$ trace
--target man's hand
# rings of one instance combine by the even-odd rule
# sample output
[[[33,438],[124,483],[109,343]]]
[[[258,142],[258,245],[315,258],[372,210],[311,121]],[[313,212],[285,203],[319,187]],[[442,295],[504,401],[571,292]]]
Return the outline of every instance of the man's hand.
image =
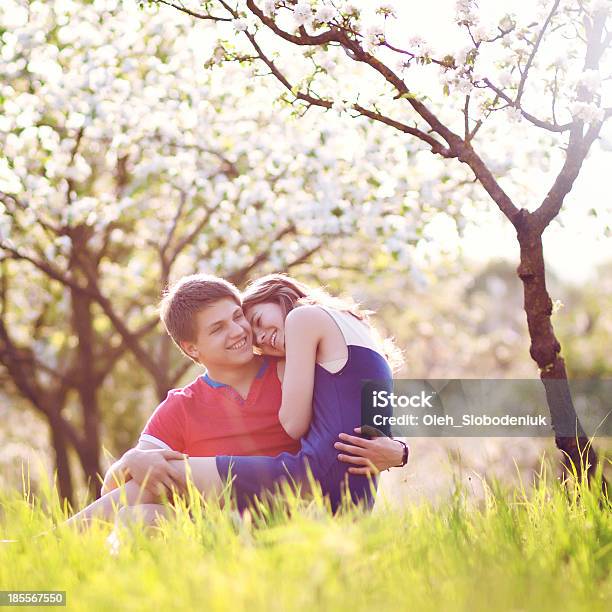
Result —
[[[404,447],[400,442],[388,437],[376,437],[370,440],[340,432],[339,437],[342,441],[334,444],[335,449],[342,451],[338,456],[338,460],[353,465],[347,469],[352,474],[374,475],[383,470],[402,464]],[[359,427],[353,430],[357,433],[363,433]]]
[[[137,448],[133,448],[124,455],[121,460],[122,466],[136,482],[155,495],[169,495],[173,488],[183,493],[186,489],[186,481],[184,471],[172,465],[169,460],[181,460],[187,458],[185,454],[171,450],[160,449],[144,450]]]
[[[101,489],[101,495],[104,495],[121,485],[125,484],[125,482],[131,478],[127,472],[123,467],[122,460],[120,459],[113,464],[106,472],[103,481]]]

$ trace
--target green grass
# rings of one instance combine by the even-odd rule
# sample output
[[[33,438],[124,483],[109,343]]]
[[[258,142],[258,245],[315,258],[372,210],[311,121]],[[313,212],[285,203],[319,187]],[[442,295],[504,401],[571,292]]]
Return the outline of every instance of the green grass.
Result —
[[[529,494],[522,488],[511,491],[493,483],[481,505],[468,505],[465,493],[457,490],[449,502],[436,508],[428,505],[410,506],[401,511],[384,509],[368,514],[352,507],[333,518],[320,498],[309,502],[293,498],[243,518],[214,504],[203,505],[193,491],[190,501],[178,503],[176,517],[149,533],[140,526],[122,532],[119,551],[112,555],[106,542],[111,526],[100,522],[81,534],[61,526],[48,535],[34,539],[35,535],[51,528],[64,518],[58,502],[48,490],[39,497],[4,494],[0,497],[0,538],[16,538],[18,543],[0,544],[0,590],[67,590],[68,609],[81,610],[303,610],[607,610],[612,599],[610,564],[612,557],[611,503],[582,486],[572,486],[569,493],[543,473]]]

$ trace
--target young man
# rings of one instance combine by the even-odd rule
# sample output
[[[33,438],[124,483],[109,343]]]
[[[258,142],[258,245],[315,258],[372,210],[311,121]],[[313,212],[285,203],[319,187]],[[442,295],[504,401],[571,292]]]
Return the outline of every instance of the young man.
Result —
[[[236,287],[221,278],[202,274],[184,277],[166,293],[161,304],[161,317],[166,329],[182,352],[198,364],[205,366],[207,372],[183,388],[171,390],[149,419],[137,445],[110,468],[105,477],[102,493],[106,493],[126,478],[133,478],[156,494],[174,487],[182,489],[184,485],[182,474],[171,466],[170,459],[181,459],[184,454],[192,456],[239,455],[262,455],[275,456],[282,452],[297,452],[300,444],[284,431],[278,417],[281,400],[281,384],[283,361],[276,358],[254,354],[252,330],[242,311],[240,295]],[[361,474],[374,473],[402,463],[405,446],[389,438],[368,440],[341,433],[342,443],[336,443],[336,449],[344,451],[339,460],[354,464],[351,470]]]

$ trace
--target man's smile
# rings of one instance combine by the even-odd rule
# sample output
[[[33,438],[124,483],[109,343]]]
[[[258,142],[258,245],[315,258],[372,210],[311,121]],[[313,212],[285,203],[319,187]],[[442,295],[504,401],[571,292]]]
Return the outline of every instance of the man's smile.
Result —
[[[246,336],[240,340],[227,348],[230,350],[239,350],[245,347],[247,343],[247,339]]]

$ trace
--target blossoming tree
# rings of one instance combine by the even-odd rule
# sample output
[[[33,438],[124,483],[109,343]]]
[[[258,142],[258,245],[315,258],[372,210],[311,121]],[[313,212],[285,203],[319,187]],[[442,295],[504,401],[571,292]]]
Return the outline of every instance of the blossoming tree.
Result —
[[[611,4],[605,0],[541,0],[536,17],[525,22],[511,14],[503,15],[497,23],[482,21],[475,0],[458,0],[455,23],[465,33],[466,47],[437,55],[421,37],[406,41],[401,28],[392,26],[400,3],[360,3],[331,0],[242,0],[234,4],[221,0],[188,1],[154,0],[147,4],[167,5],[217,27],[222,34],[211,62],[252,61],[285,88],[282,99],[302,113],[315,108],[364,117],[417,141],[453,168],[459,163],[467,167],[501,213],[516,229],[520,260],[517,272],[523,284],[525,312],[531,341],[530,354],[537,365],[545,387],[558,447],[580,469],[584,462],[591,473],[597,459],[578,421],[574,438],[561,434],[576,419],[560,345],[551,323],[553,303],[546,288],[542,234],[559,213],[592,146],[612,112],[603,101],[602,88],[612,40],[610,25]],[[541,146],[547,153],[561,146],[564,154],[550,158],[557,167],[556,175],[539,202],[523,202],[511,195],[513,186],[498,179],[482,151],[505,147],[515,136],[491,139],[486,128],[503,112],[509,121],[522,121],[545,135]],[[352,63],[360,65],[369,85],[354,80],[354,73],[345,68]],[[550,48],[562,49],[565,57],[551,56]]]
[[[191,364],[173,350],[169,337],[160,331],[156,307],[161,291],[174,278],[197,271],[217,273],[240,285],[257,273],[335,262],[372,270],[378,255],[404,266],[434,210],[419,212],[417,193],[407,196],[411,180],[394,172],[413,152],[397,139],[385,141],[382,133],[350,126],[350,120],[322,128],[306,117],[301,123],[289,121],[290,108],[270,113],[267,96],[242,79],[239,67],[231,81],[225,71],[208,72],[200,68],[208,59],[208,52],[193,42],[202,33],[179,14],[151,16],[113,2],[12,0],[0,15],[0,367],[9,384],[7,390],[24,398],[49,423],[62,495],[70,500],[73,490],[68,451],[74,450],[93,491],[98,489],[103,413],[99,392],[112,384],[114,371],[127,355],[146,373],[158,399],[179,382]],[[406,214],[398,215],[394,205],[402,199]],[[346,240],[359,247],[347,248]]]

